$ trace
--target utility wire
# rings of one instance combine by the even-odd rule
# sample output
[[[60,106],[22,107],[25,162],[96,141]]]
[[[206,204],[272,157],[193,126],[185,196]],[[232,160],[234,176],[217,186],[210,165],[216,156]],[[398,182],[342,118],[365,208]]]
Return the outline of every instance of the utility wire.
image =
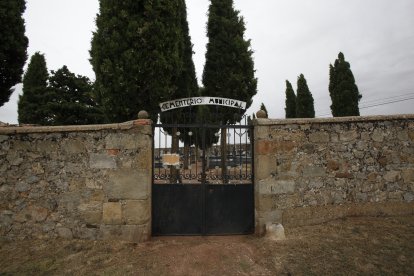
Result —
[[[404,98],[414,96],[414,93],[406,93],[408,94],[397,95],[383,98],[375,99],[362,100],[361,103],[363,105],[377,102],[381,102],[385,100],[399,100],[399,98]]]
[[[410,93],[401,94],[399,95],[395,95],[383,98],[375,99],[369,99],[372,97],[368,97],[368,100],[366,101],[374,101],[386,99],[390,98],[399,97],[410,95],[414,95],[414,92],[410,92]],[[321,100],[326,98],[326,96],[321,96],[317,98],[315,98],[315,101]],[[363,95],[363,99],[364,101],[367,97],[364,93]]]
[[[394,100],[382,103],[375,104],[364,106],[363,106],[359,109],[362,109],[378,106],[394,103],[399,102],[401,102],[414,99],[414,97],[411,97],[402,99],[396,100]]]
[[[368,105],[359,107],[359,109],[364,109],[379,106],[395,103],[400,102],[411,100],[413,100],[414,98],[414,97],[410,97],[408,98],[401,99],[397,100],[394,100],[386,102],[375,104]],[[316,117],[322,117],[329,116],[332,114],[328,113],[330,114],[325,114],[319,115]]]
[[[397,95],[392,96],[388,97],[375,99],[371,99],[365,100],[365,98],[362,100],[360,104],[363,105],[380,102],[382,102],[385,100],[396,100],[403,97],[406,98],[406,96],[409,96],[414,95],[414,92],[410,92],[412,93],[408,93]],[[328,108],[323,108],[321,111],[321,113],[325,113],[330,111],[330,109]]]

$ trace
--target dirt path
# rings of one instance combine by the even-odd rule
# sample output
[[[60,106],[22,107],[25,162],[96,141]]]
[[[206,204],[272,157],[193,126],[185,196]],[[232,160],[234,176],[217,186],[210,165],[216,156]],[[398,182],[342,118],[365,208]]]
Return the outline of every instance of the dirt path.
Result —
[[[132,244],[117,242],[89,241],[21,241],[13,243],[2,241],[0,251],[0,275],[60,275],[64,274],[77,275],[97,274],[102,275],[282,275],[359,274],[414,275],[414,216],[408,217],[380,218],[349,218],[315,226],[300,227],[286,231],[287,238],[285,241],[273,242],[253,236],[199,237],[177,237],[155,238],[150,242],[142,244]]]

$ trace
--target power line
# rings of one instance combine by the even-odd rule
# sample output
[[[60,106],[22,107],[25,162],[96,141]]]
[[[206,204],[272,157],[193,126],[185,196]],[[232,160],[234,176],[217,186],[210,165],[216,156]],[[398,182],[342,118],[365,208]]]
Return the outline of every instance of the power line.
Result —
[[[363,101],[366,102],[376,101],[388,99],[392,98],[396,98],[404,96],[413,95],[414,95],[414,92],[409,92],[411,93],[407,93],[398,95],[389,96],[389,97],[375,99],[367,98],[367,96],[363,95]],[[321,100],[326,98],[326,96],[321,96],[323,97],[319,97],[314,100],[316,101]],[[366,99],[368,100],[365,100]]]
[[[414,97],[408,97],[410,98],[406,98],[392,101],[376,104],[365,106],[363,106],[359,109],[362,109],[378,106],[394,103],[399,102],[401,102],[414,99]]]
[[[364,106],[362,106],[358,109],[364,109],[379,106],[395,103],[400,102],[406,101],[414,99],[414,97],[410,97],[408,98],[407,98],[396,100],[386,102],[375,104]],[[316,116],[318,117],[322,117],[331,115],[330,112],[329,114],[324,114]]]
[[[361,101],[361,103],[359,104],[363,105],[380,102],[382,102],[385,100],[404,100],[398,98],[404,97],[404,99],[408,96],[414,95],[414,92],[410,92],[412,93],[408,93],[397,95],[392,96],[383,98],[373,99],[369,99]],[[321,111],[321,113],[324,113],[329,112],[330,109],[328,108],[323,108]]]
[[[392,100],[403,97],[414,95],[414,93],[405,93],[407,94],[396,95],[388,97],[376,99],[372,99],[372,100],[369,99],[365,101],[361,101],[361,104],[367,104],[372,102],[376,102],[386,100]]]

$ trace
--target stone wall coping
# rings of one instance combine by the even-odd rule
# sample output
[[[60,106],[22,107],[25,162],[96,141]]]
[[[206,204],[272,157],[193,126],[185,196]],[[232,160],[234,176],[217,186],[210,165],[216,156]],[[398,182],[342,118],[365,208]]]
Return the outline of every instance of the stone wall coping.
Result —
[[[257,119],[253,120],[253,125],[258,126],[284,125],[299,124],[299,125],[304,124],[317,124],[334,123],[338,123],[369,122],[382,121],[405,120],[414,120],[414,114],[399,114],[397,115],[387,115],[365,116],[339,117],[329,118],[309,118],[287,119]]]
[[[139,128],[143,126],[152,125],[152,121],[149,119],[140,119],[138,120],[125,122],[123,123],[112,124],[90,125],[82,125],[60,126],[0,126],[0,134],[6,134],[4,135],[14,134],[45,133],[68,132],[86,132],[106,130],[127,130],[135,128]]]

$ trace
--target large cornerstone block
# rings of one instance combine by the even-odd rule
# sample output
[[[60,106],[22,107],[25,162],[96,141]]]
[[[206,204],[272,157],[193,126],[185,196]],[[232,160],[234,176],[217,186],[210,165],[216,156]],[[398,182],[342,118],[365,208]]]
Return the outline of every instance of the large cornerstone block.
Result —
[[[103,185],[104,190],[110,199],[130,199],[141,200],[148,199],[150,195],[150,186],[147,184],[151,182],[151,176],[148,170],[124,169],[120,169],[109,173],[109,181]]]
[[[103,223],[112,225],[115,224],[121,224],[122,222],[122,208],[121,203],[117,202],[108,202],[103,204]]]
[[[132,224],[141,225],[149,222],[151,213],[149,201],[147,200],[129,200],[125,202],[123,214],[123,219],[124,223],[128,224]]]
[[[282,194],[293,193],[295,190],[295,182],[292,180],[283,180],[265,179],[258,182],[259,187],[259,193],[263,195]]]

